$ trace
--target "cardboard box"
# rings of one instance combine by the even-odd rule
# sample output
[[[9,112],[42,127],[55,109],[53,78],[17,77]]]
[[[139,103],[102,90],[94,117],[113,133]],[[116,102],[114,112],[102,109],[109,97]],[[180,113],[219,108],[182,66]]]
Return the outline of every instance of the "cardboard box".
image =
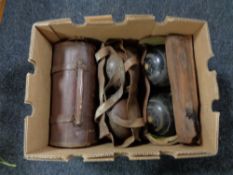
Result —
[[[218,152],[219,112],[212,112],[212,103],[219,98],[217,82],[216,81],[216,71],[208,71],[208,61],[213,55],[209,35],[208,26],[205,21],[168,17],[162,22],[156,22],[154,16],[144,15],[126,15],[124,22],[115,23],[110,16],[103,16],[85,17],[85,24],[73,24],[70,19],[61,19],[35,23],[32,28],[30,49],[29,54],[29,61],[35,66],[35,70],[34,74],[28,73],[26,79],[26,86],[25,103],[32,104],[32,115],[25,117],[25,132],[24,155],[27,160],[41,160],[68,161],[71,156],[82,156],[85,161],[112,161],[117,155],[126,156],[131,160],[155,159],[159,159],[161,155],[169,155],[175,158],[187,158],[213,156]],[[166,35],[171,33],[182,34],[192,34],[194,39],[194,49],[196,62],[198,85],[200,100],[200,111],[202,144],[199,146],[186,146],[181,144],[170,146],[159,146],[148,144],[126,148],[115,147],[110,143],[79,149],[63,149],[48,146],[50,105],[51,77],[50,77],[52,53],[52,44],[63,39],[72,39],[86,37],[97,39],[103,41],[109,38],[140,39],[146,36]]]

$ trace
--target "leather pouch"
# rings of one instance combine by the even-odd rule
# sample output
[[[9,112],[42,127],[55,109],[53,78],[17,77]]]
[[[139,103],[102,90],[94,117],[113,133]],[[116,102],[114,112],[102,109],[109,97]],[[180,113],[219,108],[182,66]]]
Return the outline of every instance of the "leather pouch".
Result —
[[[64,147],[68,148],[77,147],[85,147],[93,144],[97,142],[97,130],[94,121],[95,111],[97,106],[96,102],[97,92],[97,66],[95,59],[96,43],[89,41],[64,41],[54,45],[53,52],[52,73],[51,71],[52,79],[51,116],[50,119],[50,140],[49,142],[51,146]]]
[[[99,125],[100,132],[99,139],[108,138],[112,141],[114,145],[119,145],[123,147],[127,147],[136,141],[140,141],[140,130],[144,125],[144,121],[140,103],[138,98],[139,94],[140,70],[140,61],[141,57],[137,50],[137,46],[128,44],[124,40],[103,43],[102,47],[96,54],[96,60],[98,63],[99,96],[100,105],[97,109],[95,115],[95,119]],[[108,62],[111,61],[117,66],[115,66],[116,70],[110,70],[111,76],[108,76],[108,72],[105,71],[108,70]]]

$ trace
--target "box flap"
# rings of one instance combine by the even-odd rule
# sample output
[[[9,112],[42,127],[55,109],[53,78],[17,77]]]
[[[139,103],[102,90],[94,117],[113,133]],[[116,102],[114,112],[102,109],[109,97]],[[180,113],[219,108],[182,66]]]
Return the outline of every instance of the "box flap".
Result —
[[[61,20],[59,23],[58,20],[52,21],[48,21],[47,24],[51,29],[49,30],[54,32],[61,39],[65,39],[63,38],[70,39],[82,38],[84,37],[97,39],[103,41],[109,38],[123,38],[140,39],[146,35],[150,34],[154,24],[154,17],[150,15],[126,15],[125,20],[122,22],[116,23],[112,21],[112,16],[106,15],[108,16],[86,17],[85,16],[85,20],[84,24],[74,24],[69,20]],[[50,36],[46,34],[49,31],[43,26],[47,23],[43,22],[36,25],[43,34],[49,39]],[[50,41],[53,42],[57,40],[51,39]],[[129,30],[134,29],[136,30]]]
[[[201,27],[203,26],[205,22],[200,20],[196,20],[192,19],[184,18],[173,17],[167,16],[163,22],[157,22],[154,27],[152,33],[152,35],[160,35],[177,34],[184,34],[191,35],[195,33],[200,30]]]

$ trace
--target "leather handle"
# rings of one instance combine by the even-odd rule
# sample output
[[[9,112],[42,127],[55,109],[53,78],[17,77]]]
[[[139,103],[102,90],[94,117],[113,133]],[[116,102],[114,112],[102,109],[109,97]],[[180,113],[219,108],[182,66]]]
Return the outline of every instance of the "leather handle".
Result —
[[[58,72],[67,71],[71,71],[75,70],[79,68],[84,69],[87,71],[87,66],[83,64],[77,64],[79,65],[73,64],[67,64],[65,65],[56,65],[52,67],[52,74],[54,74]]]
[[[83,94],[84,88],[83,90],[84,76],[84,70],[82,68],[78,68],[77,71],[77,75],[76,92],[76,101],[74,115],[74,121],[76,125],[80,125],[82,122],[82,113],[83,109],[82,111],[83,105]]]

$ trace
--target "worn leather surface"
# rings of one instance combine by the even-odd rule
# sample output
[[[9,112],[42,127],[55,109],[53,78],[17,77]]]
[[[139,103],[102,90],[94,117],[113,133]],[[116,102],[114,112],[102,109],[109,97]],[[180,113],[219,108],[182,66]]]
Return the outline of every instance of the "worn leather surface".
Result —
[[[50,127],[50,145],[61,147],[82,147],[91,145],[97,141],[96,127],[94,123],[94,116],[96,108],[97,80],[97,68],[94,56],[96,48],[94,44],[88,41],[67,41],[56,44],[54,47],[52,69],[51,75],[52,77],[52,87]]]
[[[201,137],[200,116],[200,105],[197,81],[196,69],[194,51],[193,40],[193,36],[171,35],[167,35],[165,44],[166,50],[167,68],[169,77],[172,96],[172,100],[174,115],[175,126],[179,143],[188,144],[200,144],[201,142],[200,135]]]

